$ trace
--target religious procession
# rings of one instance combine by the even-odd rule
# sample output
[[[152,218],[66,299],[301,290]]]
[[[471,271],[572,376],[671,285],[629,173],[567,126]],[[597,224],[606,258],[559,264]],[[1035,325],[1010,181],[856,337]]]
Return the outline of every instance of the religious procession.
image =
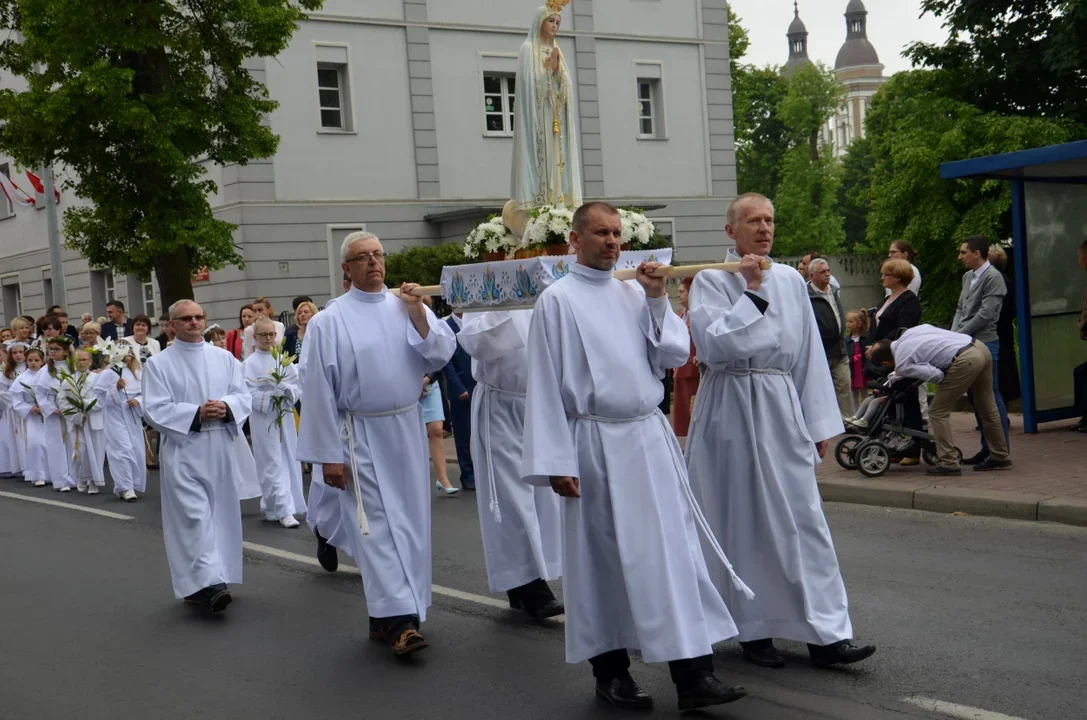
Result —
[[[476,68],[442,64],[443,33],[466,33],[479,22],[423,0],[404,0],[354,51],[405,40],[413,193],[452,249],[437,269],[399,264],[413,246],[397,225],[422,225],[405,204],[327,207],[311,243],[303,217],[325,201],[293,197],[285,162],[313,163],[291,137],[263,170],[225,163],[202,205],[237,208],[245,262],[230,280],[212,282],[220,263],[189,249],[181,298],[168,292],[170,263],[155,261],[150,284],[131,274],[122,300],[114,271],[68,288],[61,260],[40,282],[54,305],[36,320],[21,285],[3,282],[3,311],[20,310],[0,332],[0,521],[18,533],[33,512],[56,538],[39,561],[70,572],[90,622],[115,603],[117,626],[162,634],[164,674],[212,669],[216,679],[192,681],[218,703],[140,689],[146,707],[218,717],[327,717],[371,701],[371,717],[521,716],[537,682],[550,684],[547,715],[586,715],[584,702],[554,696],[556,683],[618,710],[652,711],[666,686],[681,713],[728,705],[717,717],[1016,718],[934,698],[935,678],[908,692],[863,687],[867,679],[905,675],[901,649],[920,621],[880,569],[899,551],[871,538],[927,522],[933,537],[957,531],[909,516],[861,517],[823,504],[821,477],[828,459],[870,478],[926,461],[932,478],[960,477],[962,464],[991,479],[1013,469],[1008,403],[997,375],[1009,363],[995,330],[1008,285],[994,263],[1004,250],[978,235],[962,242],[963,292],[950,331],[922,321],[916,251],[905,239],[892,242],[874,307],[846,312],[842,286],[818,250],[784,263],[775,198],[723,180],[713,99],[729,76],[730,7],[706,0],[647,10],[621,38],[603,2],[556,0],[511,3],[489,32],[501,37],[532,16],[501,49],[475,52]],[[620,131],[602,131],[610,44],[631,43],[624,67],[656,31],[682,51],[685,20],[698,21],[699,94],[708,101],[704,128],[684,139],[677,111],[670,131],[697,147],[655,191],[638,192],[648,166],[634,155],[667,146],[664,83],[683,93],[662,62],[636,59],[638,132],[617,177],[603,165]],[[442,96],[480,76],[485,138],[504,141],[500,202],[438,203],[456,181],[437,160],[454,123],[435,115]],[[301,41],[316,60],[319,140],[357,138],[384,110],[362,102],[368,79],[354,75],[350,46],[312,31],[341,21],[311,0],[298,20]],[[98,650],[76,646],[71,662],[89,665],[100,650],[112,669],[132,663],[140,643],[118,629],[118,645],[96,633]],[[52,179],[31,197],[0,164],[4,197],[57,218]],[[69,717],[75,699],[50,699],[45,713],[16,690],[0,717]],[[981,450],[964,460],[951,416],[967,392]],[[867,9],[857,0],[846,9],[849,52],[865,52]],[[673,234],[703,214],[716,223],[690,256]],[[807,31],[793,2],[789,63],[806,59]],[[365,186],[378,154],[330,169]],[[264,109],[276,129],[301,121],[291,98]],[[40,577],[31,554],[10,553],[12,580]],[[107,314],[69,321],[76,291]],[[124,710],[86,686],[92,715]],[[75,544],[88,567],[69,566],[58,546]],[[261,686],[260,698],[230,686],[233,675]],[[300,285],[307,271],[330,283],[326,293]],[[279,276],[250,281],[250,268],[273,264]],[[75,234],[83,207],[65,213],[67,231]],[[286,89],[269,68],[258,72],[278,94]],[[650,244],[666,223],[674,236],[668,244]],[[862,582],[848,595],[842,566]],[[297,288],[290,314],[273,310]],[[286,212],[283,235],[266,210]],[[371,7],[351,22],[371,30]],[[387,163],[400,138],[389,124]],[[376,181],[395,194],[394,171]],[[286,35],[280,67],[293,68]],[[705,188],[684,200],[686,180]],[[109,546],[113,564],[90,559]],[[854,629],[851,599],[864,607]]]

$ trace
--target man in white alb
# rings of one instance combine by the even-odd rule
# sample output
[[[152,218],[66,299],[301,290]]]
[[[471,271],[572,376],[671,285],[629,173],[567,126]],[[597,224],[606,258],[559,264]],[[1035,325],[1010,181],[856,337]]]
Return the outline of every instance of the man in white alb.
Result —
[[[391,643],[395,655],[405,655],[428,647],[419,630],[431,601],[431,531],[428,452],[419,396],[422,375],[442,369],[453,353],[456,341],[452,331],[410,292],[417,286],[405,283],[398,299],[385,289],[385,256],[379,239],[368,233],[351,233],[341,246],[342,267],[352,278],[351,291],[311,319],[306,335],[303,395],[306,399],[301,419],[298,459],[322,465],[324,483],[340,490],[341,521],[362,575],[372,638]]]
[[[775,637],[807,643],[813,663],[818,666],[857,662],[875,653],[875,647],[854,648],[846,592],[817,487],[815,465],[825,453],[828,439],[844,431],[831,377],[805,283],[796,269],[777,263],[762,271],[761,262],[770,255],[774,240],[774,210],[769,199],[754,193],[738,197],[728,209],[726,232],[736,245],[728,259],[742,261],[740,273],[701,271],[690,291],[690,326],[699,360],[708,367],[700,383],[686,449],[691,484],[713,531],[737,570],[755,592],[755,601],[733,590],[726,575],[717,571],[713,577],[735,619],[746,659],[764,667],[784,667],[785,660],[772,645]]]
[[[628,649],[639,649],[645,662],[668,662],[682,710],[722,704],[744,696],[743,688],[724,686],[713,674],[711,645],[736,635],[735,626],[708,573],[695,529],[700,517],[689,489],[678,441],[658,407],[662,399],[664,371],[687,363],[690,339],[685,325],[670,308],[663,279],[650,277],[657,263],[642,264],[635,285],[614,280],[612,271],[619,257],[622,228],[617,209],[604,203],[589,203],[576,210],[570,241],[578,257],[569,274],[544,291],[535,306],[528,342],[529,363],[522,476],[530,484],[552,488],[561,496],[567,663],[591,662],[598,696],[620,708],[652,707],[652,698],[630,677]]]
[[[506,592],[511,606],[535,618],[555,617],[565,611],[546,581],[561,577],[561,525],[558,496],[548,487],[534,487],[521,482],[520,475],[528,367],[527,344],[532,310],[469,313],[463,317],[458,339],[460,344],[472,358],[471,371],[476,383],[472,398],[471,435],[481,532],[490,592]]]
[[[235,478],[241,471],[235,440],[251,410],[250,396],[243,379],[241,366],[230,353],[203,341],[206,316],[200,305],[185,299],[171,305],[168,313],[176,335],[172,345],[147,360],[141,380],[144,416],[161,435],[161,509],[164,538],[175,594],[190,603],[221,611],[232,601],[227,584],[242,582],[242,540],[240,503]]]

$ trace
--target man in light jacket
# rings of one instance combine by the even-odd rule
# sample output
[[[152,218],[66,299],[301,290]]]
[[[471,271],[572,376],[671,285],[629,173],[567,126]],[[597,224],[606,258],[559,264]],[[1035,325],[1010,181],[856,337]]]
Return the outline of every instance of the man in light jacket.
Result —
[[[968,271],[963,276],[962,287],[951,330],[972,337],[986,345],[992,357],[993,367],[994,396],[1007,443],[1009,424],[1006,407],[997,383],[999,355],[997,324],[1007,290],[1003,275],[988,262],[989,242],[984,236],[975,235],[966,238],[961,245],[958,257]],[[990,455],[988,442],[982,434],[981,448],[977,454],[964,460],[964,464],[973,465],[981,463]]]

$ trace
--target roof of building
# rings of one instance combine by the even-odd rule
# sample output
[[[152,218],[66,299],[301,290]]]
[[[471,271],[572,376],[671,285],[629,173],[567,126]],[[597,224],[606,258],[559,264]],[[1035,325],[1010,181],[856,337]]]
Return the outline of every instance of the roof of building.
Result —
[[[866,8],[862,0],[850,0],[846,10],[846,14],[859,13],[867,13]]]
[[[808,34],[808,32],[805,25],[799,16],[798,10],[797,9],[794,19],[790,25],[788,31],[788,35]]]
[[[845,13],[847,28],[847,37],[837,56],[835,63],[836,70],[860,66],[871,66],[880,65],[878,54],[867,37],[866,26],[867,10],[862,0],[850,0]]]

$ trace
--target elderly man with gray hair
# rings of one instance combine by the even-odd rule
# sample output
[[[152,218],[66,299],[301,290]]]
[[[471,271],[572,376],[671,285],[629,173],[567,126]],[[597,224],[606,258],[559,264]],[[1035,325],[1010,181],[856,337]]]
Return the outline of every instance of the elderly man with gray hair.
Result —
[[[342,525],[361,573],[368,609],[371,638],[391,644],[395,656],[406,655],[429,646],[418,630],[431,602],[431,527],[427,441],[419,399],[424,374],[444,368],[456,348],[456,335],[413,294],[416,284],[402,284],[398,299],[385,288],[385,256],[380,240],[368,232],[348,234],[341,248],[342,268],[351,278],[350,290],[311,319],[303,351],[303,395],[306,399],[299,432],[298,459],[320,465],[325,485],[345,491],[338,494]]]
[[[820,336],[832,377],[839,410],[844,417],[850,416],[853,411],[852,400],[850,396],[850,379],[849,360],[846,351],[845,312],[840,299],[840,291],[831,284],[831,272],[828,261],[820,257],[811,261],[808,267],[809,282],[808,291]]]

